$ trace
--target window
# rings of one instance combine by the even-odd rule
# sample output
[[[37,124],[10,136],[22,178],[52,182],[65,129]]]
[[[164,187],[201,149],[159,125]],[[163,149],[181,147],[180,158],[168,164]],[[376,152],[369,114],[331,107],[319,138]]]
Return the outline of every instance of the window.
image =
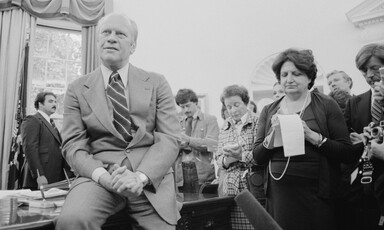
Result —
[[[51,116],[56,119],[56,123],[60,131],[63,112],[63,103],[64,97],[68,84],[77,78],[81,75],[81,31],[79,30],[56,28],[44,25],[38,25],[35,32],[35,42],[33,47],[30,51],[31,60],[30,65],[32,65],[29,83],[29,98],[27,107],[27,113],[31,114],[35,113],[34,105],[34,100],[37,94],[42,91],[50,91],[57,95],[57,106],[56,113]]]

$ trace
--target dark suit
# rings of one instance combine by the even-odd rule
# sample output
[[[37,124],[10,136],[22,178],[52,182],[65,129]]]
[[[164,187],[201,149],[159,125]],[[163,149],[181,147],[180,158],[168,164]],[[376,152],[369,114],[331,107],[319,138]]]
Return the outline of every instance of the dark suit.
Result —
[[[342,225],[349,229],[378,229],[377,225],[379,220],[380,212],[380,205],[383,213],[384,213],[384,205],[383,178],[384,166],[382,161],[375,159],[371,159],[373,166],[374,166],[372,187],[368,190],[364,191],[364,187],[357,181],[350,187],[349,182],[350,174],[353,170],[353,166],[355,164],[344,166],[344,179],[347,185],[347,191],[343,191],[343,194],[347,194],[347,206],[342,208],[341,212],[347,215],[347,222]],[[372,92],[370,90],[362,94],[353,97],[348,101],[344,116],[348,127],[351,132],[363,133],[363,128],[367,126],[372,121],[371,112],[371,104]],[[364,151],[364,143],[354,144],[354,154],[357,161]],[[352,202],[351,199],[352,195],[360,194],[362,196],[358,199],[354,198]]]
[[[97,168],[115,164],[121,165],[128,161],[128,169],[141,172],[147,175],[152,184],[149,188],[144,188],[144,194],[147,201],[141,197],[140,201],[149,202],[161,218],[171,225],[176,225],[177,220],[180,216],[177,209],[173,171],[171,167],[177,157],[179,145],[179,135],[181,131],[176,115],[176,110],[172,93],[169,85],[163,76],[145,71],[130,65],[128,73],[128,102],[131,119],[138,128],[131,142],[127,145],[112,123],[112,110],[111,105],[106,96],[102,73],[100,67],[91,73],[76,80],[68,86],[64,102],[63,145],[63,152],[71,167],[81,176],[75,183],[68,195],[60,216],[56,225],[57,229],[95,229],[102,225],[108,216],[124,208],[127,200],[115,193],[108,191],[91,179],[93,171]],[[73,216],[78,220],[75,227]],[[142,212],[130,213],[131,217],[136,214]],[[154,219],[145,219],[146,222],[150,222]],[[133,204],[129,204],[131,210]],[[151,229],[157,229],[153,225]]]
[[[23,150],[25,154],[27,163],[26,162],[25,175],[23,184],[23,188],[37,189],[37,170],[41,176],[45,176],[49,183],[53,183],[65,179],[63,169],[66,163],[61,154],[61,138],[57,129],[54,129],[52,125],[38,112],[34,115],[27,116],[22,123],[21,128],[21,133]]]

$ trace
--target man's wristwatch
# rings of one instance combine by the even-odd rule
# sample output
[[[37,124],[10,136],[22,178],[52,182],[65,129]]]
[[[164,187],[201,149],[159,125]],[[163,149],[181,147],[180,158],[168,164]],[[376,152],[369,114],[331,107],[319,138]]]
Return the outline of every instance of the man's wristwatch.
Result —
[[[143,184],[143,188],[144,187],[149,184],[149,178],[143,173],[139,171],[136,171],[136,173],[138,176],[140,180]]]

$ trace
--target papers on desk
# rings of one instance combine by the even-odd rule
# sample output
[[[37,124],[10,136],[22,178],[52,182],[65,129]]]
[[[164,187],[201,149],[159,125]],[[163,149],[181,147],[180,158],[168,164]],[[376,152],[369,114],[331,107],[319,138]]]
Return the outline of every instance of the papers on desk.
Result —
[[[44,192],[46,199],[47,200],[43,200],[40,190],[32,191],[30,189],[16,190],[0,190],[0,199],[6,199],[9,197],[13,197],[17,198],[18,206],[25,205],[29,206],[31,208],[44,209],[60,207],[64,204],[64,197],[69,191],[55,188],[52,188]]]
[[[40,190],[33,191],[29,189],[24,189],[20,190],[0,190],[0,199],[8,197],[13,197],[29,199],[37,200],[42,199],[42,196]],[[68,193],[68,191],[60,189],[54,188],[52,188],[44,192],[44,194],[47,199],[49,198],[53,198],[57,197],[64,196]]]

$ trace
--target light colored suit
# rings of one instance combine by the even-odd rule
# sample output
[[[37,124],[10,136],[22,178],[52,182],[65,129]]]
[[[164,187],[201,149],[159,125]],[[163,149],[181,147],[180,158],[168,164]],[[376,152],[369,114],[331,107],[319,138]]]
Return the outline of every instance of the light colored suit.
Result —
[[[169,84],[163,76],[145,71],[130,65],[128,76],[128,104],[132,121],[139,127],[132,140],[128,146],[111,122],[113,118],[111,105],[107,101],[104,84],[100,68],[89,74],[78,79],[69,85],[64,101],[63,144],[63,153],[68,162],[79,175],[86,178],[91,178],[93,172],[96,168],[116,163],[120,165],[127,156],[133,171],[140,171],[147,175],[151,183],[152,190],[146,188],[143,192],[162,219],[174,226],[180,216],[177,209],[176,203],[174,179],[173,172],[171,168],[178,154],[180,127],[177,119],[173,96]]]

